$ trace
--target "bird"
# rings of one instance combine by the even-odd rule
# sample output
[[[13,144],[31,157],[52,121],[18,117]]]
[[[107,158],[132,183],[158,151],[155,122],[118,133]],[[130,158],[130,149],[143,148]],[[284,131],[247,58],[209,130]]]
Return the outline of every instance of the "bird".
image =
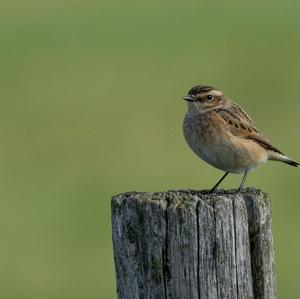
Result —
[[[290,158],[271,144],[271,143],[257,128],[253,121],[243,109],[224,95],[222,91],[208,85],[197,85],[190,89],[187,95],[182,98],[188,103],[188,110],[184,118],[183,125],[183,133],[187,143],[194,153],[206,162],[214,167],[224,171],[225,173],[209,192],[213,193],[229,173],[239,174],[243,174],[242,182],[236,192],[242,192],[248,173],[270,160],[280,161],[289,165],[296,167],[300,164]]]

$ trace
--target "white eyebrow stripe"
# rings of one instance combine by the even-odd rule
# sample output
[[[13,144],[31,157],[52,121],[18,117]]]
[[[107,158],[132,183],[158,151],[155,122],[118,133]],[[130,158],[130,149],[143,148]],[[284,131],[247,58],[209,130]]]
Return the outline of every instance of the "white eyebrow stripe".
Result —
[[[217,90],[212,90],[208,92],[207,93],[207,94],[211,94],[215,96],[222,96],[223,94],[221,91]]]

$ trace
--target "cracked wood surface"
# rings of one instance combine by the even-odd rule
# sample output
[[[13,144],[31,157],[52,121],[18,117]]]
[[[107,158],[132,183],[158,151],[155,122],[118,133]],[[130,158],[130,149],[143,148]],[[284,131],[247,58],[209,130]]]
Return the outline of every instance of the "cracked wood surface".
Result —
[[[259,190],[249,188],[236,195],[233,190],[229,191],[220,190],[213,194],[209,194],[205,191],[184,190],[150,193],[131,192],[118,195],[112,198],[112,230],[118,299],[150,298],[196,298],[200,299],[221,298],[254,298],[271,299],[275,298],[275,284],[274,255],[272,234],[270,201],[267,194]]]

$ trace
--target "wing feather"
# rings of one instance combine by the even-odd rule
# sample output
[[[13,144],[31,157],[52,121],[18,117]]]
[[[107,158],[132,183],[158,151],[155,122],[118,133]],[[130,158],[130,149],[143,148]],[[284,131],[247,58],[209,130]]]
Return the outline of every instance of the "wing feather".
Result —
[[[269,140],[265,138],[262,134],[256,127],[254,123],[248,115],[240,107],[233,103],[230,109],[222,108],[218,108],[214,111],[227,123],[227,127],[231,134],[240,138],[249,139],[255,142],[267,150],[273,151],[280,154],[284,154],[272,145]]]

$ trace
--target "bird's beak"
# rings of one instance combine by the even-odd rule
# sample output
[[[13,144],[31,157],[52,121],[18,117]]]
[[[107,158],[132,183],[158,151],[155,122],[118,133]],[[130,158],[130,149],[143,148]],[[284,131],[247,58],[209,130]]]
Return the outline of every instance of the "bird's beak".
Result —
[[[190,96],[184,96],[183,99],[187,101],[192,102],[196,100],[192,97]]]

